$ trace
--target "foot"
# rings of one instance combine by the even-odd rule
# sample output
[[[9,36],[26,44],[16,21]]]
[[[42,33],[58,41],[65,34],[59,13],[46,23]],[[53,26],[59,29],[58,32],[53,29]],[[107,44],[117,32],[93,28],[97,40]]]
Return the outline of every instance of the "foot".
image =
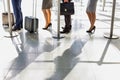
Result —
[[[65,30],[59,32],[62,34],[66,33],[64,34],[66,34],[70,32],[70,30],[67,30],[63,29]]]
[[[89,33],[94,33],[95,31],[96,26],[95,28],[95,26],[90,29],[85,32]]]
[[[21,30],[22,27],[15,27],[11,30],[14,31]]]
[[[43,27],[43,30],[47,30],[49,26],[50,27],[52,24],[53,23],[49,23],[44,29]]]
[[[66,27],[70,30],[71,30],[72,26],[70,25],[67,27],[67,24],[64,28],[63,26],[62,29],[65,29]]]

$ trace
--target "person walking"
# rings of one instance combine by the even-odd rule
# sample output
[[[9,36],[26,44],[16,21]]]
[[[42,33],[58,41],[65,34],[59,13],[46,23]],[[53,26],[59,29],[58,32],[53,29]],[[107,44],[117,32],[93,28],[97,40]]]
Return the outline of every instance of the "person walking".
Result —
[[[42,10],[44,15],[45,21],[46,23],[44,28],[43,29],[43,30],[47,30],[49,26],[50,27],[52,25],[51,20],[51,12],[50,8],[52,7],[52,0],[43,0],[42,5]]]
[[[69,33],[70,32],[72,27],[71,22],[71,15],[64,15],[65,25],[65,27],[62,27],[63,29],[64,30],[59,32],[61,33]],[[72,0],[62,0],[63,3],[70,2]]]
[[[17,0],[12,0],[13,11],[15,16],[15,22],[16,22],[12,30],[13,31],[19,30],[23,28],[23,17],[21,9],[21,4],[22,0],[19,0],[15,1]]]
[[[96,18],[96,11],[97,1],[99,0],[88,0],[87,9],[86,7],[86,12],[90,22],[90,26],[89,30],[85,31],[88,33],[94,33],[95,32],[95,28],[96,28],[94,24],[95,24]]]

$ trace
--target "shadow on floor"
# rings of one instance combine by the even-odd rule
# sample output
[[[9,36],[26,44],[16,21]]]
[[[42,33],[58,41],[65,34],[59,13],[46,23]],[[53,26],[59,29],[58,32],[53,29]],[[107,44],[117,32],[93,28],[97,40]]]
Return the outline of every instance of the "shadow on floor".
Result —
[[[54,60],[54,62],[56,66],[55,73],[53,73],[53,75],[49,78],[45,80],[64,80],[64,79],[75,66],[78,62],[78,58],[76,58],[79,54],[80,56],[80,54],[82,51],[82,49],[86,42],[84,42],[80,40],[76,40],[72,45],[70,48],[65,50],[62,56],[55,57],[57,58]]]

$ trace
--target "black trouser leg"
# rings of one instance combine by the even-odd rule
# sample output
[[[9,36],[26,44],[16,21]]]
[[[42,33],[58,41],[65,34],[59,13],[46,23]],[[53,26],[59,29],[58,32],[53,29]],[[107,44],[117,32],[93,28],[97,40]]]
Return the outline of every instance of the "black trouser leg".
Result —
[[[64,16],[65,18],[65,29],[71,30],[71,15],[66,15]]]
[[[71,15],[64,15],[65,19],[64,19],[65,21],[65,25],[64,30],[60,33],[69,33],[71,29],[72,25],[71,27]]]

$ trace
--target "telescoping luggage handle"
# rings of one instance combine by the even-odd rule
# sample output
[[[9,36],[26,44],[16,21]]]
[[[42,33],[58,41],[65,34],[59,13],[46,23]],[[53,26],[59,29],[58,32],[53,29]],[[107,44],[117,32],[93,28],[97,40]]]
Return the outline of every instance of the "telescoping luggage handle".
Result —
[[[2,0],[3,4],[4,13],[5,12],[7,12],[6,7],[7,2],[5,5],[5,0]],[[11,10],[10,11],[11,13]]]
[[[37,0],[33,0],[33,6],[32,13],[32,17],[35,17],[36,19],[36,15],[37,5]]]
[[[11,21],[10,12],[11,14],[10,5],[10,0],[7,0],[7,6],[8,12],[6,9],[5,0],[2,0],[3,4],[4,12],[7,12],[8,14],[8,19],[9,25],[10,35],[11,38],[12,34],[12,28]]]
[[[4,12],[6,12],[6,9],[5,0],[1,0],[3,1],[3,4]]]
[[[37,4],[37,0],[33,0],[33,6],[32,13],[33,21],[34,25],[33,23],[34,26],[33,27],[35,31],[36,22],[35,18],[36,20],[36,14]]]

